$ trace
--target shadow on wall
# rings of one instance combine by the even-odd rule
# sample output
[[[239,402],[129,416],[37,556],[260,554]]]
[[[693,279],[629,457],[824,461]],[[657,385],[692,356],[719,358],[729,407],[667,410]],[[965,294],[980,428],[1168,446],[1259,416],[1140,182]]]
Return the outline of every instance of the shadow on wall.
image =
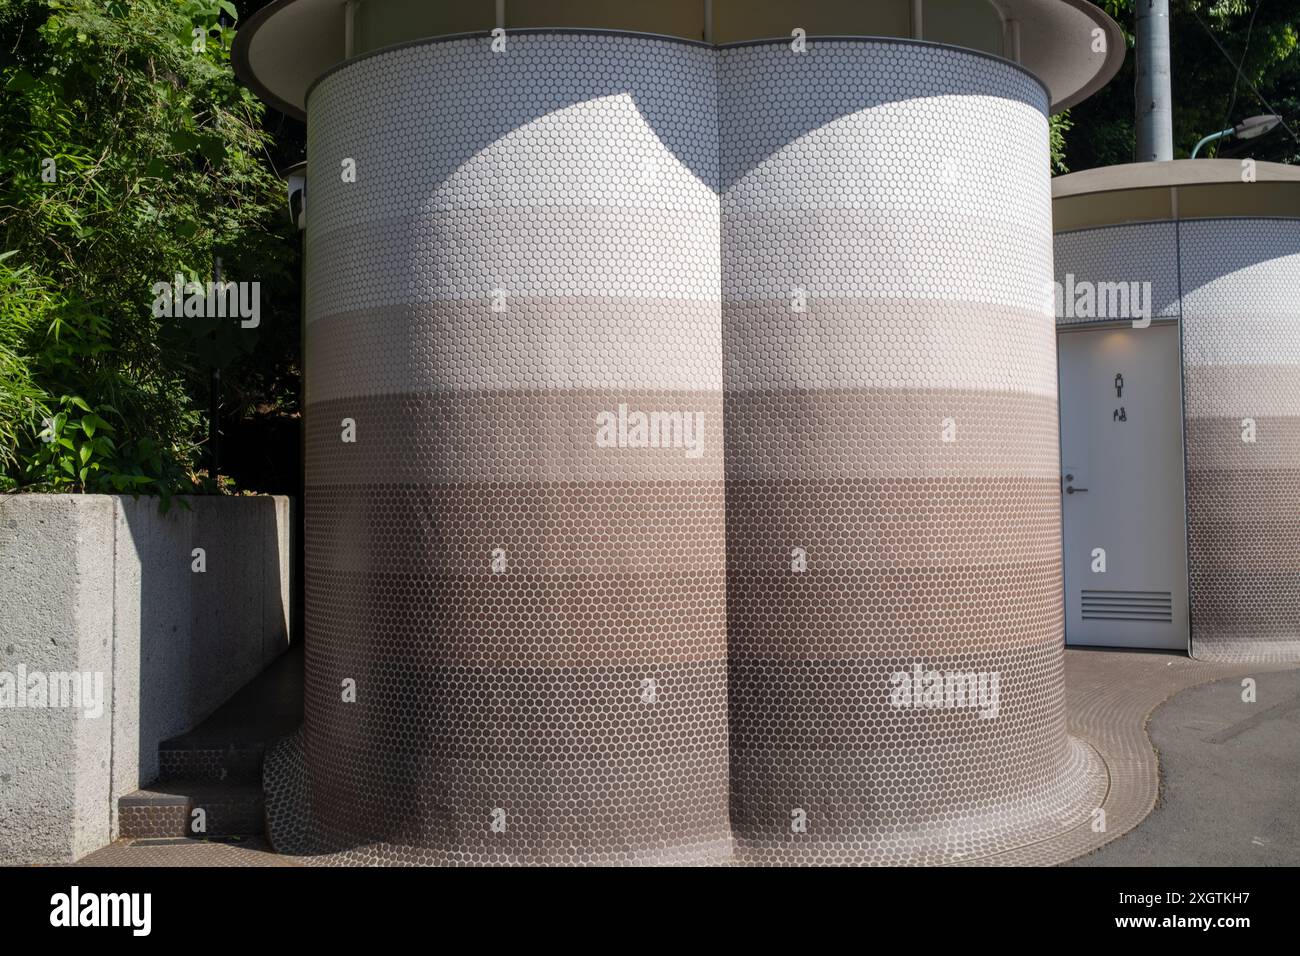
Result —
[[[1288,235],[1285,226],[1266,220],[1230,220],[1192,219],[1179,222],[1138,222],[1084,228],[1056,234],[1057,281],[1064,284],[1068,272],[1075,284],[1141,280],[1150,281],[1152,318],[1176,319],[1186,311],[1193,314],[1216,311],[1237,320],[1235,312],[1251,312],[1231,297],[1238,292],[1243,272],[1261,289],[1282,288],[1300,248],[1295,235]],[[1229,242],[1224,233],[1235,224],[1266,234],[1267,241]],[[1085,320],[1062,320],[1058,316],[1058,325],[1075,325]],[[1125,238],[1140,233],[1141,239]]]
[[[158,778],[158,743],[192,728],[263,670],[289,645],[289,500],[271,497],[187,498],[190,508],[176,507],[161,515],[156,499],[119,499],[116,515],[114,631],[117,638],[114,668],[114,793],[127,792]]]
[[[489,58],[475,74],[439,70],[440,62],[456,44],[477,51],[480,37],[432,41],[415,49],[429,64],[419,79],[436,90],[441,123],[458,131],[458,137],[439,140],[439,152],[420,154],[418,165],[397,165],[390,175],[425,204],[419,212],[436,211],[438,190],[490,163],[490,151],[514,138],[544,136],[554,127],[577,122],[570,110],[597,111],[603,99],[630,98],[648,131],[704,185],[720,195],[773,156],[818,129],[834,124],[848,113],[923,99],[950,96],[956,92],[951,77],[925,67],[916,50],[938,50],[937,45],[892,38],[823,38],[794,60],[794,77],[783,76],[779,83],[732,48],[679,40],[680,52],[668,62],[685,71],[707,70],[717,75],[719,103],[735,99],[737,92],[780,86],[780,94],[801,107],[784,113],[764,133],[731,143],[731,153],[719,158],[716,129],[701,123],[701,111],[682,109],[675,84],[646,84],[643,77],[662,72],[667,55],[662,44],[646,44],[641,37],[601,36],[601,42],[583,50],[588,63],[582,89],[568,92],[545,83],[519,89],[507,58]],[[410,73],[393,67],[388,53],[355,60],[347,70],[325,77],[317,95],[334,82],[354,83],[359,72],[373,91],[373,108],[359,127],[346,130],[358,168],[389,168],[396,160],[382,152],[392,129],[407,121]],[[827,70],[854,56],[862,44],[871,44],[880,76],[907,75],[906,94],[872,84],[847,85],[834,97],[827,97],[823,81]],[[321,207],[368,200],[365,178],[345,184],[336,175],[311,178]],[[998,69],[966,77],[961,95],[1007,98],[1004,78]],[[335,155],[325,137],[333,131],[317,127],[311,134],[316,145],[308,155]],[[898,157],[888,146],[865,144],[874,161],[887,167]],[[550,39],[520,31],[510,41],[521,48]],[[782,47],[788,39],[745,45]],[[515,95],[503,102],[500,90],[508,86]],[[409,47],[394,53],[411,57]]]

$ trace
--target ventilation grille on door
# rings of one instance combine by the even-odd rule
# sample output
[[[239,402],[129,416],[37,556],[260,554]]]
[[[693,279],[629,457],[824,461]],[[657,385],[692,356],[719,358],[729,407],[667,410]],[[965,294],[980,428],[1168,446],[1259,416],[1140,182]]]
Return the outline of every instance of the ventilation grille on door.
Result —
[[[1084,620],[1145,621],[1156,623],[1172,623],[1172,592],[1082,590],[1082,616]]]

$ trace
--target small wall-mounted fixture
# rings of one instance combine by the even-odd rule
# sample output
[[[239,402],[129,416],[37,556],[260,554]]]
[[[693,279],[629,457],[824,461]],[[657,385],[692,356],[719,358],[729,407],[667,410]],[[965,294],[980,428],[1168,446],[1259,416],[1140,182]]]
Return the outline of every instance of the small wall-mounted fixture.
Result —
[[[299,230],[305,229],[306,221],[306,160],[284,169],[282,176],[286,183],[288,206],[291,221],[295,223]]]

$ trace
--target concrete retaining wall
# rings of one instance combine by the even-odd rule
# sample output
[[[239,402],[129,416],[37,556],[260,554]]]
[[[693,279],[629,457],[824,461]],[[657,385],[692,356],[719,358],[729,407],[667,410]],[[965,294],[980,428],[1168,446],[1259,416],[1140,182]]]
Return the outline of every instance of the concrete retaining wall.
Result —
[[[190,510],[177,506],[162,516],[156,499],[95,495],[25,495],[0,497],[0,864],[69,862],[111,841],[117,834],[117,798],[157,777],[157,744],[194,726],[286,649],[289,638],[289,499],[281,497],[189,498]],[[81,674],[81,683],[50,681],[47,674]],[[60,687],[59,700],[41,700],[39,688]],[[203,548],[205,571],[194,571],[195,548]]]

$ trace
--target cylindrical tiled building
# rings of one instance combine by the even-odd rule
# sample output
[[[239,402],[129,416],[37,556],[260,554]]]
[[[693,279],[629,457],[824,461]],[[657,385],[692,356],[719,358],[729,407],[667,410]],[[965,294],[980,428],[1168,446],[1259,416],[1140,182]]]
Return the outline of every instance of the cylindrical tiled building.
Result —
[[[1187,564],[1191,655],[1208,661],[1300,661],[1300,513],[1294,503],[1300,492],[1300,189],[1300,169],[1250,160],[1197,160],[1106,167],[1061,177],[1054,182],[1056,226],[1055,264],[1058,277],[1073,276],[1075,281],[1150,281],[1153,321],[1177,324],[1181,343],[1185,454]],[[1104,322],[1106,317],[1062,317],[1062,327]]]
[[[798,58],[782,43],[726,49],[721,56],[723,297],[727,438],[728,591],[733,826],[744,848],[813,860],[926,861],[986,852],[1022,838],[1025,826],[1084,797],[1064,721],[1054,328],[1042,294],[1051,272],[1046,90],[1020,67],[973,52],[878,41],[820,41]],[[919,665],[925,673],[998,674],[1000,707],[996,718],[971,707],[898,707],[890,681]],[[999,813],[1001,822],[972,830],[970,816]],[[793,811],[806,811],[807,833],[790,830]]]
[[[476,37],[397,48],[325,75],[312,93],[310,222],[307,241],[307,607],[310,680],[302,743],[317,835],[327,847],[369,842],[416,847],[412,859],[625,861],[719,859],[728,849],[724,521],[715,68],[710,49],[652,37],[561,35],[513,36],[508,55],[492,55]],[[356,678],[357,702],[340,702],[339,682]],[[355,181],[324,164],[355,162]],[[356,442],[340,441],[344,420],[355,420]],[[612,443],[601,441],[602,416],[609,416]],[[638,416],[655,432],[638,441]]]
[[[307,218],[307,715],[300,735],[268,760],[267,783],[276,845],[369,860],[484,863],[801,861],[922,862],[985,856],[1079,822],[1100,799],[1095,755],[1064,732],[1052,327],[1041,289],[1051,276],[1046,113],[1086,97],[1118,68],[1123,42],[1113,22],[1076,0],[776,4],[671,0],[649,6],[519,0],[459,5],[278,0],[242,28],[235,62],[269,102],[309,118],[310,214]]]

